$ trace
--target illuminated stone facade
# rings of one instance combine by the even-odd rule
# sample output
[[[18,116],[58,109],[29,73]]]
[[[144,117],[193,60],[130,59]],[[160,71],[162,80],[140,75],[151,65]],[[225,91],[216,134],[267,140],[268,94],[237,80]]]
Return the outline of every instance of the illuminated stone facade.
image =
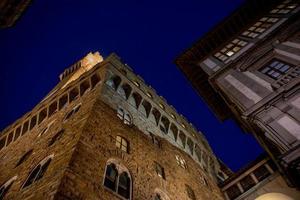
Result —
[[[97,53],[87,55],[87,56],[64,71],[60,76],[60,82],[40,103],[22,117],[1,132],[0,145],[0,187],[3,192],[1,198],[8,199],[102,199],[173,200],[177,199],[184,200],[194,199],[219,200],[223,199],[223,195],[217,185],[216,175],[219,170],[219,164],[204,136],[199,132],[181,115],[150,87],[114,54],[104,59]]]
[[[190,48],[177,58],[176,63],[191,82],[199,94],[221,121],[232,117],[241,127],[246,132],[252,133],[261,145],[269,154],[275,163],[280,167],[280,171],[284,176],[290,186],[300,187],[300,92],[300,65],[300,34],[299,30],[300,24],[299,1],[285,0],[257,0],[253,1],[247,1],[237,10],[224,21],[218,25]]]

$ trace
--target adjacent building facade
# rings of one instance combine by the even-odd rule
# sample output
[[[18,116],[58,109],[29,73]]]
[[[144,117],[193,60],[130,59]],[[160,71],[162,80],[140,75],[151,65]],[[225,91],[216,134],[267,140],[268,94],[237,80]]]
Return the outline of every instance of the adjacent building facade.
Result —
[[[300,199],[300,195],[299,191],[294,188],[289,187],[280,174],[275,164],[269,157],[265,155],[261,155],[255,160],[220,184],[220,188],[224,193],[226,200],[289,200],[293,200]]]
[[[216,158],[204,136],[199,132],[181,115],[150,87],[113,53],[105,59],[97,53],[91,53],[64,71],[60,76],[60,82],[44,99],[29,112],[2,131],[0,137],[0,199],[95,199],[101,199],[176,200],[194,200],[198,199],[217,200],[223,199],[223,195],[217,185],[217,173],[220,167]]]
[[[247,132],[252,133],[262,146],[269,154],[287,181],[290,186],[300,187],[300,91],[300,22],[299,1],[287,0],[252,0],[246,2],[236,11],[203,37],[176,59],[176,63],[200,95],[220,120],[232,118]]]

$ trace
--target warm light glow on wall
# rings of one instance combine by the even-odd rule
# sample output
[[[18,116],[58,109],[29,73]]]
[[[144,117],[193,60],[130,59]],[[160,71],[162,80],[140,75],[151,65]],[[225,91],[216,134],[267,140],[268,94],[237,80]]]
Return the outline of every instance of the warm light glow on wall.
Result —
[[[294,200],[294,199],[286,195],[279,193],[269,193],[267,194],[261,195],[261,196],[255,199],[256,200]]]

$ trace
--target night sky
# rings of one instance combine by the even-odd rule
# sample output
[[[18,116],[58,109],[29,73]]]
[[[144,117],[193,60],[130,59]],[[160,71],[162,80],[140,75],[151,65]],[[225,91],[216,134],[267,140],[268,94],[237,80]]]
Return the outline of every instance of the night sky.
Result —
[[[156,0],[146,1],[122,0],[118,1],[112,0],[107,1],[93,0],[33,0],[32,4],[13,28],[0,30],[0,51],[1,65],[0,83],[1,87],[0,126],[1,130],[34,107],[59,81],[58,76],[64,69],[90,52],[98,51],[105,57],[114,52],[120,56],[123,62],[127,64],[161,95],[201,131],[205,134],[215,153],[231,168],[236,171],[258,156],[262,150],[251,135],[242,132],[232,120],[228,120],[223,123],[219,122],[197,94],[174,63],[175,58],[241,4],[244,0],[174,0],[170,1]]]

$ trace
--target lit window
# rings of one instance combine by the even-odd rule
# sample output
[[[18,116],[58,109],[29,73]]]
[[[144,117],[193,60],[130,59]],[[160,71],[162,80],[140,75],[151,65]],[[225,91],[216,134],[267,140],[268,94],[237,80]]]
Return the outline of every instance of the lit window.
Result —
[[[171,117],[174,119],[176,119],[174,114],[171,114]]]
[[[163,109],[165,109],[164,105],[160,103],[159,102],[159,106]]]
[[[24,188],[41,179],[45,173],[53,157],[54,156],[50,156],[42,161],[33,169],[25,182],[22,187],[23,188]]]
[[[148,97],[152,98],[152,94],[150,92],[146,92],[146,93]]]
[[[39,134],[38,137],[42,136],[43,135],[48,132],[48,131],[52,126],[54,124],[55,120],[51,121]]]
[[[287,73],[287,71],[292,67],[288,64],[284,63],[281,61],[275,59],[271,61],[271,62],[264,66],[260,69],[258,70],[262,73],[272,78],[277,80],[278,79]]]
[[[263,17],[256,23],[252,26],[246,31],[242,33],[242,35],[248,37],[252,38],[256,38],[258,35],[262,33],[270,27],[279,20],[278,18],[268,17]]]
[[[235,54],[243,48],[247,43],[246,41],[239,39],[234,39],[222,49],[214,55],[216,58],[223,62],[227,60],[227,59]]]
[[[186,169],[186,163],[184,159],[177,155],[175,156],[177,164],[181,167],[185,169]]]
[[[125,152],[128,153],[128,143],[126,139],[120,136],[117,136],[116,139],[116,146],[119,150],[120,149]]]
[[[138,87],[140,87],[140,85],[137,81],[133,81],[134,84]]]
[[[297,7],[297,3],[295,1],[293,4],[293,2],[289,0],[287,1],[286,1],[276,7],[275,9],[271,10],[271,12],[269,13],[276,14],[286,14],[290,12],[296,8]]]
[[[165,175],[164,168],[159,164],[155,162],[155,169],[158,176],[164,179],[165,179]]]

